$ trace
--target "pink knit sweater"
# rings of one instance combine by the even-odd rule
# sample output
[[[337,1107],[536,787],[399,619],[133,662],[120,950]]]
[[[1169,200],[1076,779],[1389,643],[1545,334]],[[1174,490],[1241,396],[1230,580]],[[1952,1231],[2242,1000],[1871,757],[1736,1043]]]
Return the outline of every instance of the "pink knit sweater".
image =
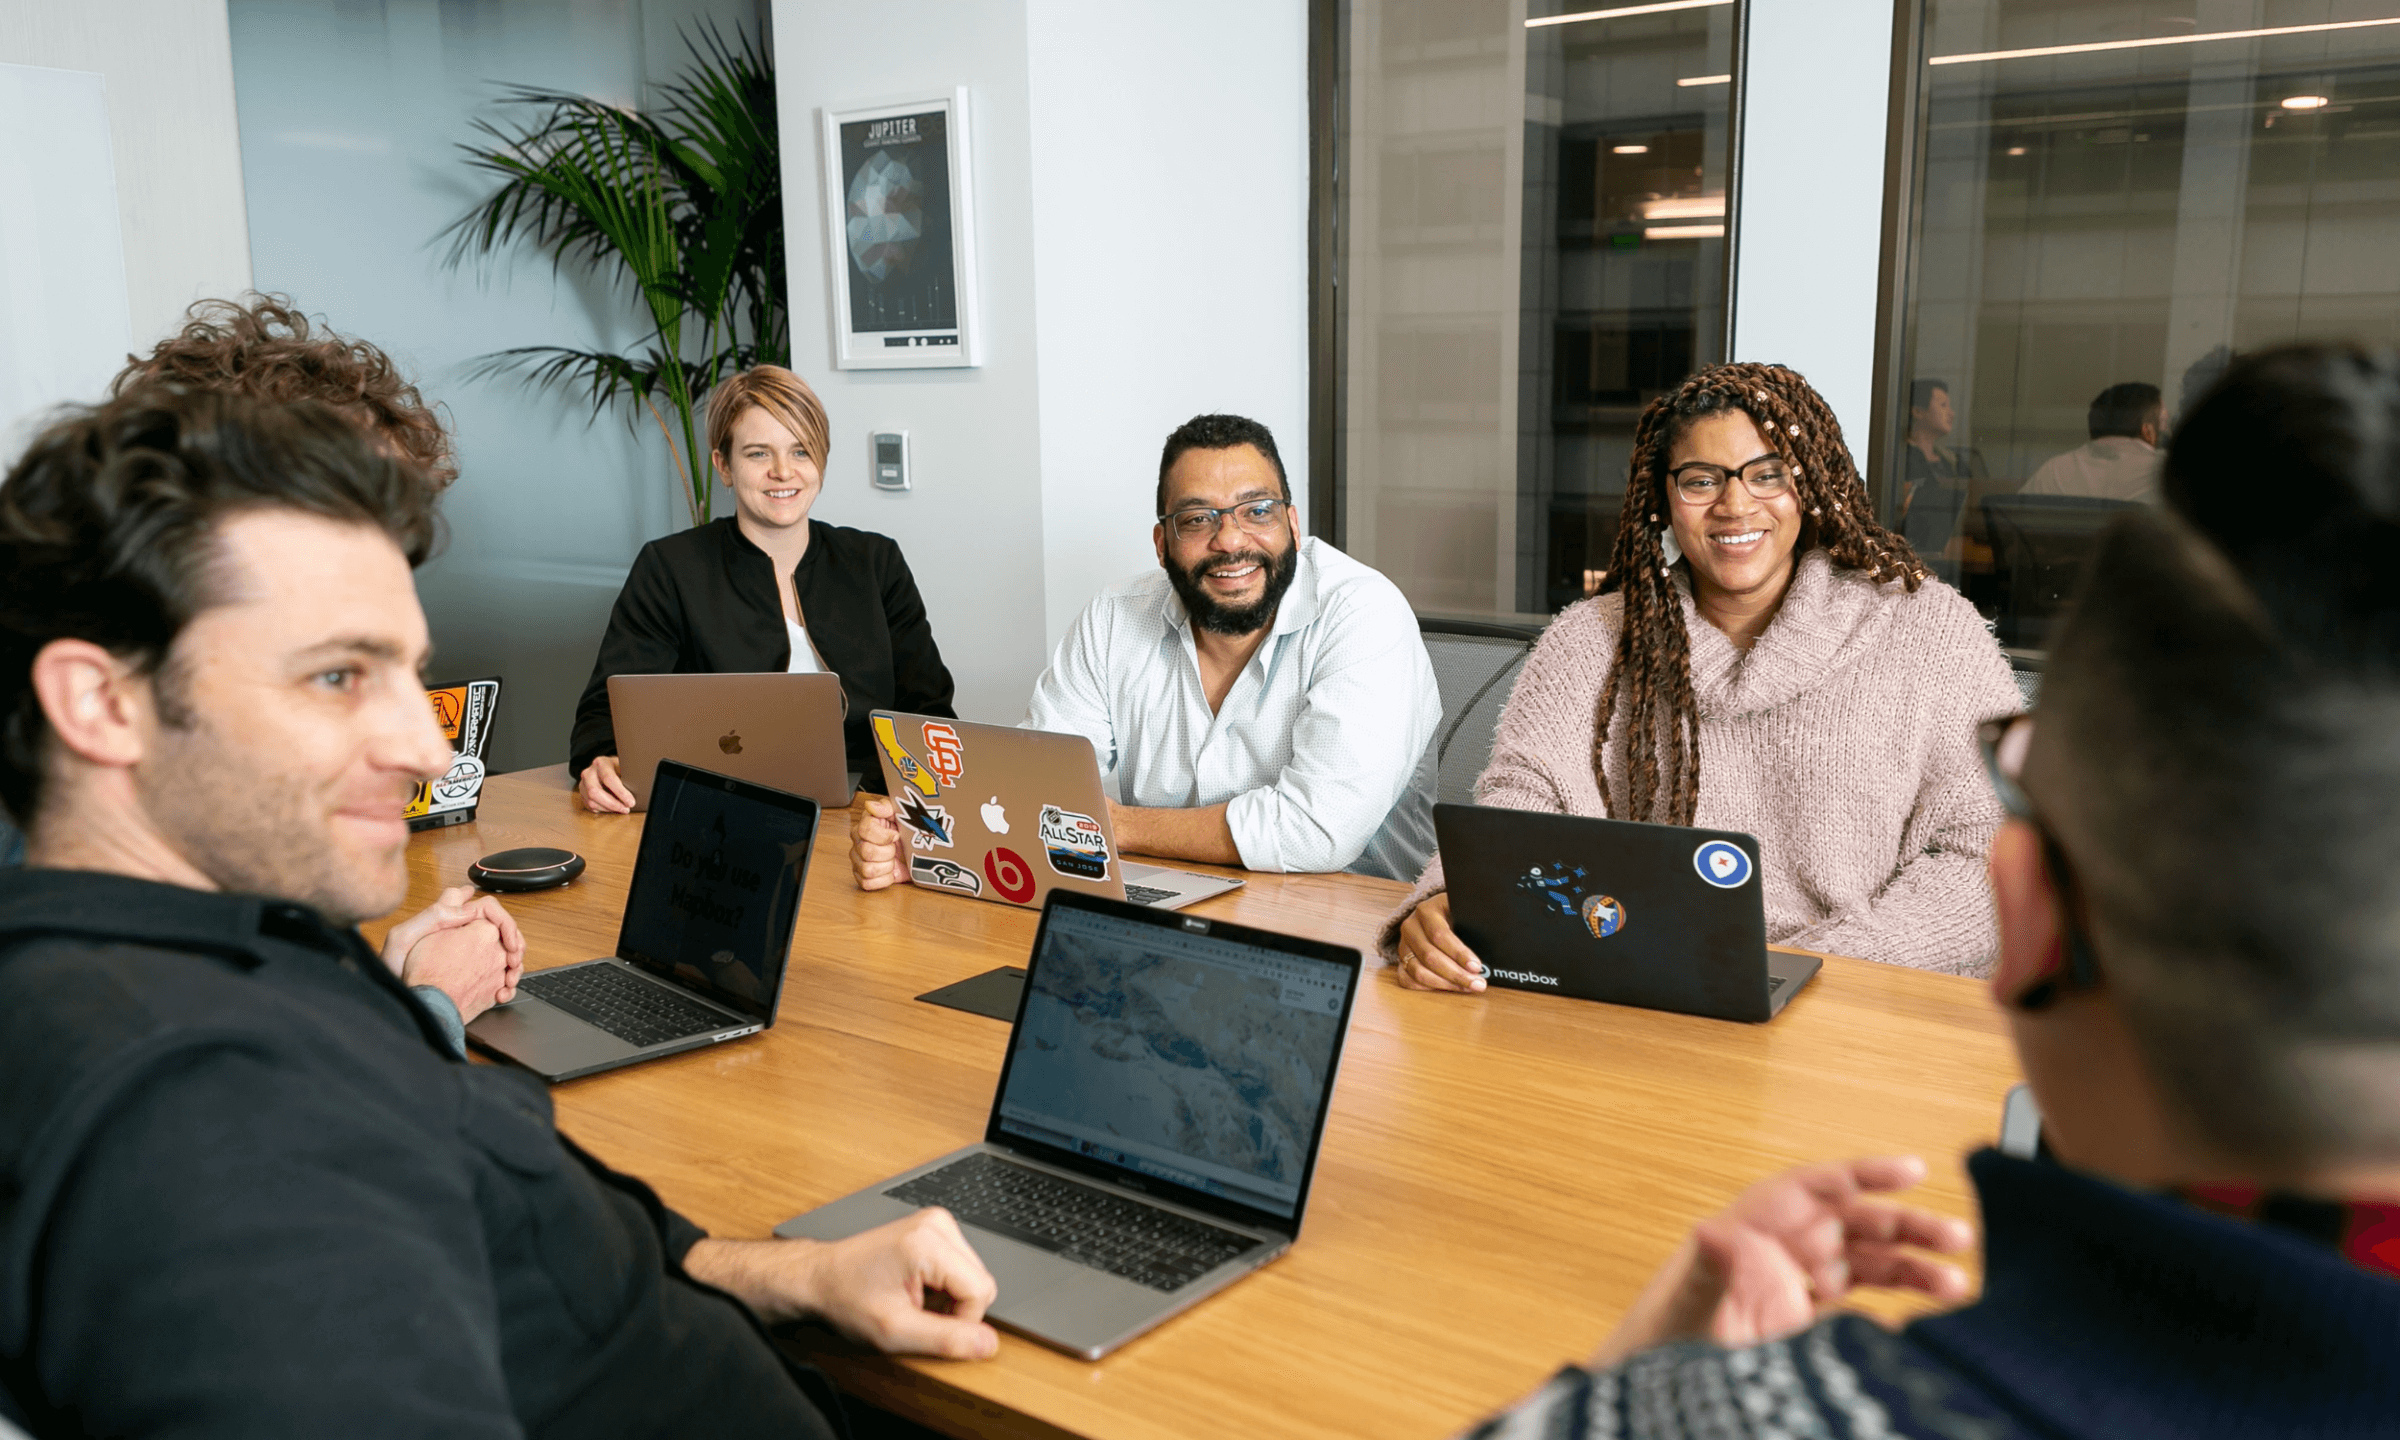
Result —
[[[1996,929],[1983,866],[2003,813],[1983,773],[1973,731],[1978,721],[2022,708],[2009,667],[1971,604],[1938,580],[1915,592],[1832,567],[1823,551],[1804,553],[1782,607],[1746,654],[1698,614],[1679,569],[1699,717],[1700,779],[1696,825],[1751,834],[1759,839],[1766,933],[1770,942],[1950,973],[1988,974],[1994,957]],[[1598,694],[1615,653],[1623,601],[1612,593],[1571,606],[1550,626],[1527,661],[1498,725],[1491,762],[1476,786],[1478,804],[1592,816],[1609,813],[1589,761]],[[1382,935],[1381,952],[1390,960],[1399,922],[1418,901],[1444,887],[1438,854]],[[1624,763],[1622,734],[1612,738],[1606,761],[1613,781]]]

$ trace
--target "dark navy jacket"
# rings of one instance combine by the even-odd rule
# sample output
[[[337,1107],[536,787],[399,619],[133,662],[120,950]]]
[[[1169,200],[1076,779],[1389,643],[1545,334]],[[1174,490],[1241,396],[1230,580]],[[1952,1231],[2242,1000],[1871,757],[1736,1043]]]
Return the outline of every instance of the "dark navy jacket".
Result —
[[[701,1234],[636,1181],[612,1172],[558,1135],[542,1085],[514,1071],[456,1061],[427,1017],[354,931],[331,928],[305,907],[82,872],[0,871],[0,1382],[19,1421],[37,1435],[463,1437],[689,1434],[825,1436],[834,1398],[815,1373],[788,1365],[744,1306],[683,1276],[679,1261]]]

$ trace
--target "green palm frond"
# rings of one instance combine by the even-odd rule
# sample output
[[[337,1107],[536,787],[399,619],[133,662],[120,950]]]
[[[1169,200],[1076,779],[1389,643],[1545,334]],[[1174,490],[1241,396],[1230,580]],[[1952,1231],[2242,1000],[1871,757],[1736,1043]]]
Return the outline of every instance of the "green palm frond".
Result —
[[[648,113],[565,92],[512,85],[500,100],[521,123],[475,122],[480,142],[461,145],[470,166],[499,178],[499,187],[437,234],[446,265],[463,269],[524,245],[550,256],[554,273],[571,264],[632,292],[654,331],[648,347],[635,355],[528,345],[482,357],[470,378],[511,376],[538,387],[582,394],[595,418],[614,407],[637,427],[646,414],[667,434],[694,522],[708,518],[712,487],[693,407],[723,377],[757,363],[789,364],[779,152],[772,65],[745,30],[731,43],[713,24],[685,37],[690,63]]]

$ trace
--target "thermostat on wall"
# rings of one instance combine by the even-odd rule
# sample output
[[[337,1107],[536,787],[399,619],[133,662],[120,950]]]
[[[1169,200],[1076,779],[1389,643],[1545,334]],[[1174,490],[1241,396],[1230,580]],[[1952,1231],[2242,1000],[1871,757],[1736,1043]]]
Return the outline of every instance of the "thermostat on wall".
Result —
[[[892,491],[906,491],[910,489],[908,431],[879,431],[871,433],[871,482],[876,488]]]

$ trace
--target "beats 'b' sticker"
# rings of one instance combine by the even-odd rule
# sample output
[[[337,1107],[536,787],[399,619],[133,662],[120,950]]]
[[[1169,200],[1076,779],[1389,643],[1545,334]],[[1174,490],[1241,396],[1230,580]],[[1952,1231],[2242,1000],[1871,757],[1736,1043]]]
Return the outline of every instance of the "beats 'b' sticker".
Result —
[[[995,847],[985,855],[983,866],[985,876],[997,896],[1011,903],[1024,904],[1031,900],[1036,890],[1035,878],[1023,858],[1007,847]]]
[[[1737,888],[1749,881],[1753,871],[1752,860],[1742,849],[1728,842],[1713,840],[1702,844],[1695,852],[1694,865],[1701,878],[1712,886],[1725,889]]]

